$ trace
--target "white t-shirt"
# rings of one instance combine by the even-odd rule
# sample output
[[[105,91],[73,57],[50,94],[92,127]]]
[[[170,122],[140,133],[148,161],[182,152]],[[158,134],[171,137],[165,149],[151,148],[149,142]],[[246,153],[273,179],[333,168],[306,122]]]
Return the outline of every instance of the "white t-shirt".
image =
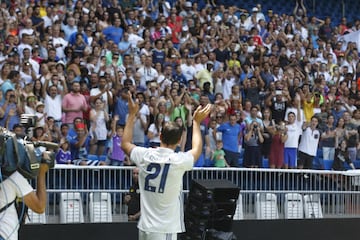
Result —
[[[296,120],[297,118],[297,108],[292,107],[288,107],[286,110],[284,120],[287,121],[288,121],[288,115],[290,112],[294,113],[295,117]],[[300,118],[301,122],[304,122],[304,113],[302,109],[300,109],[300,115],[301,113]]]
[[[181,70],[187,81],[194,79],[195,76],[197,71],[196,70],[194,66],[185,64],[181,64]]]
[[[184,171],[189,171],[193,168],[194,158],[190,152],[182,152],[176,153],[171,149],[159,147],[155,149],[139,147],[135,147],[130,154],[130,158],[139,168],[139,185],[141,201],[141,217],[138,224],[139,229],[146,232],[167,233],[173,233],[184,232],[185,228],[183,218],[183,201],[181,192],[183,188],[182,184]]]
[[[231,93],[232,95],[232,89],[231,91],[232,87],[236,84],[236,81],[234,77],[233,77],[229,79],[226,78],[224,79],[222,87],[223,87],[223,97],[225,100],[229,100],[230,98]]]
[[[101,96],[102,99],[104,103],[104,107],[105,105],[107,110],[109,113],[109,109],[108,98],[107,92],[104,92]],[[101,90],[98,88],[92,88],[90,91],[90,96],[95,96],[101,93]],[[109,91],[108,90],[110,97],[112,97],[112,93],[113,92]]]
[[[299,146],[298,150],[311,156],[316,156],[318,145],[321,134],[319,130],[317,129],[313,130],[309,127],[307,127],[303,132]]]
[[[287,133],[288,137],[284,145],[285,148],[298,148],[299,144],[299,136],[300,136],[302,131],[301,126],[302,126],[302,122],[298,121],[296,121],[292,124],[288,124],[286,125],[287,129]]]
[[[159,76],[157,70],[151,67],[140,67],[137,72],[140,73],[141,77],[140,86],[147,88],[146,87],[147,82],[156,80],[158,77]]]
[[[150,142],[156,143],[160,143],[160,136],[159,136],[161,131],[161,127],[159,130],[159,132],[156,128],[155,124],[153,123],[149,126],[148,131],[149,131],[153,133],[154,135],[154,136],[151,140],[150,138]]]
[[[21,198],[25,196],[33,191],[33,189],[26,179],[22,175],[16,171],[9,177],[0,184],[0,209],[7,205],[7,204],[11,202],[17,197]],[[13,204],[7,208],[7,209],[0,213],[0,235],[4,238],[8,240],[17,240],[18,236],[19,222],[17,212],[14,204]]]
[[[62,96],[58,94],[53,98],[46,94],[44,103],[45,107],[45,110],[44,110],[47,114],[48,117],[53,117],[55,120],[60,121],[62,118]]]

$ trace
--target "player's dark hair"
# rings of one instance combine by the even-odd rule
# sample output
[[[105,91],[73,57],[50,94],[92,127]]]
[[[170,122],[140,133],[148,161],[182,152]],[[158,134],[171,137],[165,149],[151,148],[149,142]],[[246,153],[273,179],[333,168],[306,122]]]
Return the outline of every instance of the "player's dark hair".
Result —
[[[170,145],[174,145],[178,143],[181,138],[183,131],[183,127],[182,127],[178,124],[175,122],[166,122],[163,127],[161,133],[161,141],[165,144]]]

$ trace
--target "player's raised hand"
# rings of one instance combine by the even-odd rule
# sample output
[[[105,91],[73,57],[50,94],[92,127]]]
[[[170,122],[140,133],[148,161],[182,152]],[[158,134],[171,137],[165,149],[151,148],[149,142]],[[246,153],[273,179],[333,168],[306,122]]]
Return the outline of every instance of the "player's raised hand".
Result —
[[[193,120],[197,122],[197,123],[201,123],[209,114],[211,110],[211,104],[207,104],[205,107],[199,106],[194,113]]]
[[[136,102],[132,99],[132,95],[130,91],[128,91],[128,103],[129,115],[133,115],[135,116],[139,109],[139,106],[137,102]]]

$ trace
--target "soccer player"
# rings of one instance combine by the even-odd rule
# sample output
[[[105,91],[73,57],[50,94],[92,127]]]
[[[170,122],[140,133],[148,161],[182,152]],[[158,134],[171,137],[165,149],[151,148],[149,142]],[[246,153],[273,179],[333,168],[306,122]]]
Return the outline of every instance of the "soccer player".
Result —
[[[141,205],[141,216],[138,225],[140,240],[154,240],[177,239],[177,233],[184,232],[185,230],[183,218],[182,183],[185,171],[190,171],[202,152],[203,145],[200,130],[200,123],[210,114],[211,105],[209,104],[202,108],[200,107],[195,110],[193,117],[192,149],[186,152],[174,152],[181,139],[183,129],[176,122],[167,122],[163,127],[160,136],[160,147],[156,148],[148,148],[138,147],[131,143],[132,139],[133,126],[139,106],[132,99],[129,91],[128,103],[129,111],[122,142],[122,147],[126,154],[130,155],[130,160],[138,166],[139,170],[139,182]]]

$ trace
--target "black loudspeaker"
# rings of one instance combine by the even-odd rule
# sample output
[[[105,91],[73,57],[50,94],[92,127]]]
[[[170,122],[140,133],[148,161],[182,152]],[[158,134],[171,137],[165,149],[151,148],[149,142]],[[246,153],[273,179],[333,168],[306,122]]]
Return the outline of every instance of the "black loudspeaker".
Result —
[[[211,229],[215,229],[219,231],[230,232],[232,228],[233,216],[236,209],[236,205],[239,194],[240,188],[231,182],[226,180],[194,180],[193,179],[185,209],[185,220],[186,232],[182,238],[183,239],[205,239],[206,230]]]

